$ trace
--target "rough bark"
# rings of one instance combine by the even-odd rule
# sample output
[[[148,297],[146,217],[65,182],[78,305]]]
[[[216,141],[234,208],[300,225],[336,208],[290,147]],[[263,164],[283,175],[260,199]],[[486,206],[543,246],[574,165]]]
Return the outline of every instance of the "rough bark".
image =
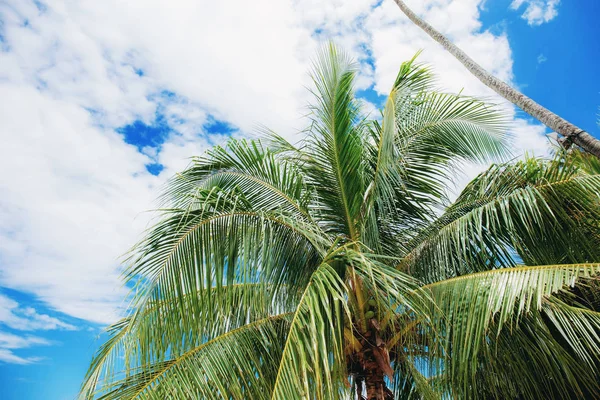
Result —
[[[406,16],[453,55],[476,77],[485,85],[535,118],[554,131],[563,136],[561,143],[566,149],[573,143],[579,146],[586,151],[600,158],[600,141],[585,131],[547,109],[494,76],[484,69],[443,35],[426,22],[420,18],[401,0],[394,0],[398,6]]]
[[[362,366],[364,383],[366,390],[366,400],[394,400],[393,393],[388,389],[384,379],[386,375],[391,380],[393,377],[393,372],[388,351],[384,342],[379,335],[379,326],[376,319],[369,320],[369,330],[365,334],[362,341],[362,347],[361,362]]]

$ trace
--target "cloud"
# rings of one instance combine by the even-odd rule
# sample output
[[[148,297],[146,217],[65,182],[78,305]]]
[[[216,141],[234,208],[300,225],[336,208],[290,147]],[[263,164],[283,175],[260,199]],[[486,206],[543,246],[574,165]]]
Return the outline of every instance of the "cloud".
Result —
[[[44,314],[40,314],[32,307],[22,307],[15,301],[4,295],[0,294],[0,324],[4,324],[10,328],[18,330],[53,330],[57,329],[70,330],[78,329],[74,326],[64,322],[57,318]]]
[[[309,96],[305,88],[311,82],[306,71],[319,43],[331,39],[348,50],[359,61],[359,89],[373,88],[377,94],[386,96],[400,63],[425,48],[421,60],[432,63],[447,89],[488,97],[497,103],[502,101],[472,76],[457,61],[406,19],[392,1],[337,0],[327,1],[308,0],[199,2],[194,0],[178,0],[167,5],[161,0],[100,1],[57,0],[45,3],[29,0],[11,0],[0,4],[0,96],[6,100],[0,110],[0,285],[33,294],[51,309],[81,319],[104,324],[114,321],[122,312],[129,289],[122,286],[120,258],[139,237],[149,220],[159,189],[167,177],[187,165],[188,159],[227,137],[206,129],[211,120],[225,121],[238,129],[234,135],[245,136],[261,123],[292,139],[296,137]],[[414,0],[407,3],[498,77],[512,82],[512,56],[507,35],[482,32],[479,12],[482,0]],[[159,143],[151,142],[141,148],[126,141],[124,128],[137,122],[150,126],[162,120],[167,126]],[[544,152],[538,133],[545,128],[518,118],[511,105],[501,104],[525,136],[532,132],[531,141],[516,142],[517,154],[529,148]],[[157,177],[147,170],[147,165],[162,165]],[[372,102],[365,100],[364,109],[373,110]],[[25,319],[21,312],[8,312]]]
[[[33,336],[20,336],[0,331],[0,362],[19,364],[30,364],[42,360],[42,358],[36,357],[21,357],[13,353],[13,350],[28,348],[34,346],[51,345],[51,342],[39,337]]]
[[[0,362],[25,365],[30,364],[37,362],[41,360],[41,358],[35,357],[22,357],[18,356],[11,351],[0,347]]]
[[[120,258],[139,237],[150,216],[142,212],[153,208],[161,186],[168,176],[187,165],[189,156],[200,154],[210,145],[224,138],[207,134],[202,128],[209,115],[231,122],[247,133],[260,122],[291,136],[301,125],[297,112],[306,103],[307,65],[315,46],[310,33],[294,21],[295,13],[291,3],[264,1],[231,3],[182,1],[166,8],[163,1],[131,1],[123,8],[121,2],[69,1],[39,2],[18,0],[0,4],[2,47],[8,51],[0,52],[0,96],[12,99],[0,112],[3,145],[0,150],[0,285],[29,292],[59,312],[94,322],[111,323],[121,312],[127,292],[120,281]],[[140,153],[135,146],[127,144],[116,129],[138,122],[152,124],[159,114],[167,120],[170,130],[163,144]],[[161,163],[163,168],[158,178],[149,173],[145,166]]]
[[[126,293],[119,278],[118,259],[136,239],[145,224],[144,216],[134,219],[143,211],[151,208],[158,179],[147,172],[144,165],[150,160],[133,146],[125,144],[118,133],[95,125],[87,111],[76,104],[57,99],[26,86],[0,84],[0,92],[11,99],[0,112],[4,132],[8,132],[0,149],[0,168],[5,172],[0,175],[0,191],[5,194],[0,197],[0,254],[1,284],[15,289],[32,292],[54,309],[69,315],[96,322],[109,322],[117,316],[120,302]]]
[[[514,10],[518,10],[521,6],[525,4],[525,10],[521,17],[526,20],[527,20],[528,24],[533,26],[537,26],[550,21],[558,15],[558,7],[561,0],[513,0],[510,7]]]
[[[539,54],[537,58],[537,61],[538,65],[543,63],[547,61],[547,57],[543,54]]]
[[[44,314],[40,314],[32,307],[21,307],[19,303],[5,295],[0,294],[0,328],[2,325],[12,329],[22,331],[45,330],[76,330],[76,327],[57,318]],[[6,332],[0,329],[0,362],[19,364],[31,364],[43,359],[39,357],[22,357],[14,353],[15,350],[37,346],[43,346],[52,345],[53,343],[41,337],[29,335],[24,336]]]

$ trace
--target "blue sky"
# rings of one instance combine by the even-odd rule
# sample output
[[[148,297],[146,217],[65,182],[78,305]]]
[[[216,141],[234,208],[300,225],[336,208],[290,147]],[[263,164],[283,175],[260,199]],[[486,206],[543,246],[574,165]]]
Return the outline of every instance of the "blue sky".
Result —
[[[129,249],[149,221],[148,212],[166,178],[186,166],[188,158],[229,137],[250,135],[261,123],[297,140],[306,103],[307,67],[316,47],[330,39],[346,48],[359,62],[358,90],[367,112],[380,105],[401,61],[423,48],[422,60],[431,63],[445,88],[497,99],[427,37],[404,19],[392,1],[333,0],[326,2],[311,0],[241,2],[237,12],[227,5],[177,1],[165,9],[163,2],[131,1],[122,9],[116,2],[11,0],[0,4],[0,94],[4,100],[0,112],[0,316],[0,399],[73,399],[95,348],[101,329],[124,312],[127,289],[121,285],[119,257]],[[592,0],[573,2],[550,0],[430,0],[408,2],[423,16],[450,37],[487,68],[545,106],[599,137],[597,118],[600,95],[598,28],[599,2]],[[532,152],[541,156],[547,152],[546,128],[504,104],[507,115],[513,120],[514,153]]]
[[[487,11],[482,13],[482,23],[493,30],[502,29],[508,34],[513,54],[516,82],[522,91],[546,107],[597,136],[600,130],[596,124],[600,102],[600,89],[598,71],[600,56],[600,45],[596,39],[600,30],[597,23],[597,17],[600,13],[600,2],[592,0],[584,0],[576,3],[563,1],[558,7],[558,15],[550,22],[532,28],[521,19],[511,18],[499,22],[498,17],[506,8],[508,1],[488,1],[485,6]],[[576,27],[576,29],[563,29],[566,27]]]

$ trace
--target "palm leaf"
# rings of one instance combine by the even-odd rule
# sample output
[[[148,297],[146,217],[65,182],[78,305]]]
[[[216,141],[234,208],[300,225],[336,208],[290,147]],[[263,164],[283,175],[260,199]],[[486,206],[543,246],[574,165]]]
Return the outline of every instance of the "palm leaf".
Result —
[[[400,265],[405,270],[429,282],[467,273],[501,267],[515,266],[515,253],[528,264],[533,264],[594,261],[600,259],[598,251],[599,236],[594,225],[600,216],[598,206],[600,187],[600,175],[591,175],[580,172],[575,166],[535,159],[529,159],[518,163],[492,167],[469,184],[451,207],[436,221],[424,230],[409,244],[410,250]],[[589,228],[582,224],[589,220]]]
[[[512,329],[518,325],[523,316],[541,311],[547,297],[575,284],[580,279],[600,274],[600,264],[575,264],[571,265],[555,265],[508,268],[472,274],[450,279],[425,286],[431,292],[436,304],[435,310],[440,310],[437,332],[442,332],[445,338],[440,344],[440,348],[431,353],[437,354],[442,365],[432,363],[431,367],[438,370],[442,368],[448,372],[450,379],[462,382],[462,386],[471,384],[477,367],[477,358],[482,350],[486,348],[490,337],[498,336],[503,329]],[[579,340],[571,335],[570,340]]]
[[[100,399],[177,399],[181,398],[266,399],[272,386],[289,323],[290,314],[281,314],[256,321],[233,330],[201,344],[174,358],[148,365],[128,376],[114,382],[100,393]]]
[[[560,333],[549,323],[545,312],[539,313],[535,312],[523,317],[517,326],[510,330],[504,328],[498,336],[492,335],[488,336],[488,343],[479,358],[477,374],[468,387],[457,388],[455,392],[465,398],[516,398],[531,399],[562,398],[566,399],[577,398],[597,398],[600,394],[600,389],[597,383],[600,378],[597,366],[592,367],[569,348]],[[573,315],[568,319],[575,324],[581,324],[579,316]],[[571,340],[577,340],[574,336]]]
[[[345,375],[343,348],[343,322],[345,311],[345,286],[334,269],[329,264],[322,264],[315,272],[301,299],[293,318],[282,356],[272,394],[272,399],[297,399],[309,397],[322,400],[342,398]]]
[[[335,46],[331,45],[321,50],[314,67],[312,76],[316,89],[315,104],[311,105],[312,124],[307,141],[306,150],[308,156],[303,168],[315,191],[314,208],[316,217],[326,231],[333,230],[344,233],[354,240],[358,239],[357,224],[361,208],[365,185],[363,173],[363,132],[360,124],[357,104],[353,96],[354,69],[348,57]]]
[[[82,398],[90,398],[101,380],[108,384],[122,373],[122,369],[116,369],[115,365],[132,369],[139,369],[150,364],[169,361],[172,357],[184,354],[206,342],[233,330],[266,318],[294,310],[300,294],[279,292],[276,297],[263,283],[253,283],[209,288],[177,298],[148,302],[146,306],[108,328],[109,339],[103,344],[95,356],[86,376]]]

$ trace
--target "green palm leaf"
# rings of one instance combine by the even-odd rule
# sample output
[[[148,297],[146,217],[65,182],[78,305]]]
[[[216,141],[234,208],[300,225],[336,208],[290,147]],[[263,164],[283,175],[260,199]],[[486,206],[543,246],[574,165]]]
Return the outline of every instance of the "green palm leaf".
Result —
[[[320,53],[313,69],[312,77],[316,88],[315,103],[311,106],[312,124],[306,148],[309,157],[303,166],[306,175],[317,192],[314,201],[315,214],[318,220],[326,229],[344,232],[352,239],[358,239],[357,224],[362,202],[365,185],[363,155],[363,128],[357,122],[360,117],[358,113],[359,108],[353,95],[354,70],[350,60],[345,54],[333,46],[329,46]]]
[[[600,272],[600,264],[573,264],[509,268],[477,273],[454,278],[428,285],[424,287],[431,292],[441,316],[437,320],[438,332],[444,332],[445,340],[439,343],[439,349],[432,349],[433,354],[437,353],[440,361],[452,380],[461,381],[465,391],[467,385],[471,384],[478,366],[477,360],[483,348],[491,352],[488,341],[501,333],[503,329],[511,330],[518,326],[521,319],[528,315],[539,313],[544,308],[548,297],[576,283],[579,279],[592,277]],[[582,332],[562,330],[565,339],[579,343],[580,339],[577,334]],[[585,323],[590,321],[577,314],[569,313],[570,320],[588,327]],[[432,368],[438,370],[443,366],[432,364]],[[556,320],[565,314],[554,313]],[[600,342],[595,342],[596,350]]]
[[[219,288],[215,287],[188,294],[182,297],[149,302],[144,309],[137,312],[113,325],[108,331],[109,338],[104,344],[94,359],[86,376],[84,395],[90,397],[101,379],[108,383],[122,372],[113,370],[114,364],[118,364],[120,360],[131,369],[141,369],[144,365],[170,361],[173,356],[185,354],[206,342],[225,334],[230,331],[269,317],[293,310],[299,296],[291,293],[283,297],[281,291],[276,299],[269,287],[261,287],[266,284],[257,283],[253,284],[236,284]]]
[[[283,350],[282,358],[273,390],[272,399],[287,399],[298,398],[335,399],[342,398],[345,370],[343,352],[343,320],[346,312],[344,300],[345,288],[336,271],[329,264],[322,264],[315,272],[301,299],[292,321],[288,337]]]
[[[581,171],[573,165],[532,159],[512,164],[493,166],[470,183],[451,207],[436,221],[420,233],[409,245],[410,249],[400,266],[426,281],[434,281],[457,275],[499,267],[515,266],[514,252],[530,265],[549,263],[572,262],[583,262],[600,259],[598,230],[596,222],[600,216],[598,205],[600,189],[600,175],[590,175]],[[589,221],[587,228],[582,222]]]
[[[174,358],[144,366],[130,375],[114,382],[99,394],[101,399],[178,399],[182,398],[259,399],[267,398],[274,379],[281,354],[281,349],[289,324],[290,313],[262,319],[233,330],[201,344]]]

